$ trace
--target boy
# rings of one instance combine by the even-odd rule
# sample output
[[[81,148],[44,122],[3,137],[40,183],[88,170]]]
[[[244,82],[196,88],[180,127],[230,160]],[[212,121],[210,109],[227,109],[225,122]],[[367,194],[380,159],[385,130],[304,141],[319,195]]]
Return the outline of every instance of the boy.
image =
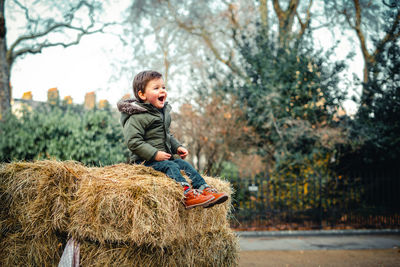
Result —
[[[142,163],[164,173],[171,178],[175,180],[183,186],[185,198],[184,203],[186,209],[193,208],[199,206],[206,208],[225,202],[228,198],[227,194],[218,192],[206,184],[204,180],[192,166],[184,160],[188,154],[188,150],[181,145],[170,133],[169,129],[171,121],[170,113],[171,107],[166,101],[167,93],[161,74],[155,71],[143,71],[136,75],[133,81],[133,91],[136,99],[120,100],[117,105],[121,115],[121,121],[126,144],[130,150],[131,158],[130,156],[131,163]],[[181,175],[180,170],[185,171],[192,181],[192,190],[186,179]],[[180,158],[174,159],[173,154],[178,154]]]

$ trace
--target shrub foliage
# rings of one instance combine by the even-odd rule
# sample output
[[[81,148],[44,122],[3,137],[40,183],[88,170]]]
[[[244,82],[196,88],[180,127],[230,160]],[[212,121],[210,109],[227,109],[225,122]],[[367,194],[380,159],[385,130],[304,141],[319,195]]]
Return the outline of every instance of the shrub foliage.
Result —
[[[126,149],[124,148],[122,132],[119,124],[118,117],[109,110],[97,110],[97,109],[86,111],[79,107],[69,107],[54,105],[46,105],[30,111],[28,106],[22,110],[20,115],[9,114],[5,120],[0,123],[0,133],[2,137],[0,141],[0,161],[5,162],[9,162],[15,160],[29,160],[49,158],[61,160],[75,160],[90,165],[106,165],[125,161],[126,157]]]

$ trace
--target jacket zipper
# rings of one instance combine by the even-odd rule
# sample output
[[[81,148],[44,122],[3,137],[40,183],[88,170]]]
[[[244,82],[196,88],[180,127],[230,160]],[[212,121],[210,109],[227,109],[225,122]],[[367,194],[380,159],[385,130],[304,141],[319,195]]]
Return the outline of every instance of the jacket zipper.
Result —
[[[165,122],[165,109],[163,112],[159,111],[161,114],[162,121],[163,125],[164,134],[165,142],[165,146],[167,151],[166,152],[172,155],[172,151],[168,148],[167,141],[167,134]]]

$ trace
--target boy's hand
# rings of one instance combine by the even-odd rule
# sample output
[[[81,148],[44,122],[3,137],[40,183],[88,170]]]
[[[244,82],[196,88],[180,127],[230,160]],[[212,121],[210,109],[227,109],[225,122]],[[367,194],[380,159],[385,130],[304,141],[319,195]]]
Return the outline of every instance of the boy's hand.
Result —
[[[179,147],[177,150],[177,154],[182,158],[180,159],[185,159],[188,154],[188,150],[187,149],[183,147]]]
[[[170,159],[172,155],[168,153],[162,151],[158,151],[156,154],[154,159],[157,161],[162,161]]]

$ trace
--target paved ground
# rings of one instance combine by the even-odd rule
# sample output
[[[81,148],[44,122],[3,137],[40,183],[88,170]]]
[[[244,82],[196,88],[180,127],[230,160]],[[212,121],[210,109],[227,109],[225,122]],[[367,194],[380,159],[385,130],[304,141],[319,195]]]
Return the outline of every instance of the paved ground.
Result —
[[[240,253],[239,266],[242,267],[264,267],[275,266],[291,267],[300,266],[327,266],[350,267],[368,267],[372,266],[376,267],[381,266],[388,267],[392,267],[400,266],[400,252],[396,249],[388,249],[384,250],[319,250],[281,251],[277,250],[273,251],[244,251]]]
[[[356,236],[314,236],[292,237],[266,237],[248,238],[240,237],[239,242],[242,251],[273,250],[333,250],[344,249],[342,250],[351,249],[355,250],[370,249],[391,249],[395,247],[400,247],[400,235],[358,235]]]
[[[354,236],[323,236],[281,237],[240,237],[240,244],[241,248],[239,266],[247,267],[248,266],[256,267],[260,266],[348,266],[400,266],[400,235],[358,235]]]

